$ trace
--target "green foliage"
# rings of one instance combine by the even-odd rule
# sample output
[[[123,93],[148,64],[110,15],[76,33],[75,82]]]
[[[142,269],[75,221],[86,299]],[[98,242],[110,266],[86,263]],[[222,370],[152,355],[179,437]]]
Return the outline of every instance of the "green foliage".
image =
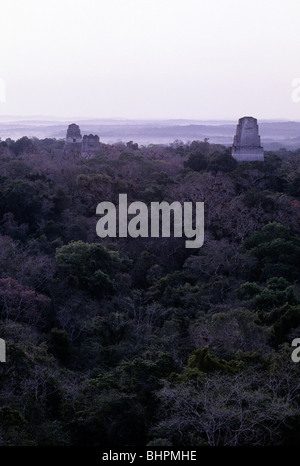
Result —
[[[237,166],[237,162],[230,154],[226,153],[217,153],[212,155],[209,161],[208,166],[208,170],[213,171],[211,172],[216,172],[221,171],[219,172],[227,173],[231,172],[235,170]]]
[[[276,222],[271,222],[264,226],[261,230],[256,232],[247,238],[244,243],[244,247],[249,250],[250,250],[262,244],[270,242],[276,239],[280,239],[289,240],[291,237],[291,233],[289,229],[283,225]]]
[[[134,153],[126,151],[125,151],[120,154],[119,159],[121,161],[142,161],[142,159],[139,155],[135,155]]]
[[[259,294],[261,290],[261,288],[257,283],[251,282],[246,282],[242,284],[239,289],[238,295],[240,299],[250,299]]]
[[[296,304],[298,301],[294,293],[294,289],[289,283],[288,281],[281,277],[279,278],[275,277],[268,280],[265,287],[261,292],[256,294],[253,301],[254,308],[260,310],[265,311],[269,311],[276,307],[280,306],[287,303],[292,304]]]
[[[27,421],[19,410],[9,407],[2,407],[0,410],[0,426],[1,424],[0,433],[1,431],[0,445],[2,445],[2,438],[5,438],[6,444],[11,446],[23,444],[23,438],[22,432],[26,427]]]
[[[196,349],[193,353],[189,356],[187,364],[183,369],[183,371],[181,375],[175,373],[171,375],[170,379],[173,381],[181,381],[186,382],[199,379],[202,380],[205,376],[205,374],[215,373],[215,372],[227,374],[232,374],[239,370],[240,364],[233,360],[228,362],[228,361],[219,358],[214,355],[208,345],[204,347]]]
[[[227,372],[234,372],[234,369],[231,364],[223,360],[216,358],[211,352],[208,346],[204,347],[205,348],[195,350],[193,354],[189,358],[187,365],[188,368],[192,369],[196,369],[202,372],[208,373],[216,371]]]
[[[223,146],[205,140],[186,143],[177,140],[171,146],[159,145],[139,146],[134,142],[101,145],[101,153],[89,159],[68,157],[63,153],[64,140],[22,138],[16,142],[9,140],[0,144],[0,336],[7,343],[7,364],[0,364],[0,445],[87,445],[105,447],[109,445],[190,446],[199,445],[263,445],[296,444],[299,437],[299,366],[291,361],[291,340],[300,336],[299,284],[300,245],[299,151],[282,150],[266,154],[265,162],[236,163]],[[205,242],[200,251],[187,249],[182,238],[97,238],[95,208],[103,199],[116,203],[119,193],[127,193],[129,201],[205,202]]]
[[[11,427],[23,427],[27,424],[24,418],[21,413],[17,410],[12,409],[12,408],[7,407],[5,408],[0,408],[0,418],[1,428],[6,430],[10,428]]]
[[[195,153],[190,154],[188,160],[184,162],[184,167],[186,168],[190,168],[195,171],[199,172],[206,169],[208,165],[208,160],[206,156],[201,153],[197,152],[193,152]]]
[[[34,150],[34,146],[32,140],[31,140],[26,136],[25,136],[15,141],[17,142],[13,142],[10,144],[10,148],[17,156],[23,153],[24,152],[30,152]]]
[[[245,240],[244,245],[245,249],[248,250],[250,255],[254,256],[257,260],[255,271],[259,274],[261,279],[276,277],[282,277],[292,281],[300,278],[300,239],[291,233],[289,229],[278,223],[272,222],[262,228],[261,231],[255,233]]]
[[[162,293],[169,287],[173,288],[172,289],[176,287],[185,285],[187,282],[191,280],[189,274],[183,271],[176,271],[176,272],[168,274],[165,276],[159,279],[155,284],[155,289],[159,290],[160,293]]]
[[[24,223],[35,224],[37,217],[40,213],[42,205],[42,196],[38,184],[35,185],[27,181],[21,180],[3,180],[0,186],[1,193],[0,200],[0,215],[2,216],[7,212],[12,212],[18,223]]]
[[[67,277],[70,284],[75,287],[85,289],[98,296],[107,293],[113,293],[115,289],[114,283],[112,277],[117,271],[126,270],[128,265],[128,261],[120,256],[118,252],[110,250],[100,244],[93,243],[89,244],[82,241],[72,241],[72,242],[58,249],[55,256],[60,272]]]
[[[300,306],[290,306],[286,304],[286,305],[279,309],[276,313],[277,318],[275,322],[272,327],[272,333],[275,345],[277,345],[286,341],[288,332],[292,329],[300,326]]]
[[[243,201],[247,207],[251,208],[261,206],[266,212],[270,212],[274,211],[275,207],[275,205],[274,201],[268,192],[264,192],[256,189],[253,189],[246,192],[243,198]]]
[[[300,197],[300,175],[296,175],[287,187],[287,191],[289,195],[296,197]]]

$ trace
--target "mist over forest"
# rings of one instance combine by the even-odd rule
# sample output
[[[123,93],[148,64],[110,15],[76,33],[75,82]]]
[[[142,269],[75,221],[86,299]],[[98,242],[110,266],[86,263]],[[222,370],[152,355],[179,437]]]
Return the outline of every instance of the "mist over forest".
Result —
[[[181,140],[185,143],[208,138],[210,142],[231,146],[236,128],[236,121],[228,120],[205,121],[201,120],[140,120],[114,119],[84,119],[78,118],[72,119],[48,117],[11,117],[0,116],[0,134],[3,141],[7,138],[18,139],[25,135],[29,137],[65,139],[67,125],[75,120],[85,134],[98,134],[102,142],[111,144],[122,141],[126,142],[132,140],[142,145],[157,144],[169,144],[176,140]],[[300,121],[280,121],[262,120],[259,124],[262,145],[268,150],[275,150],[284,147],[296,150],[300,145]]]

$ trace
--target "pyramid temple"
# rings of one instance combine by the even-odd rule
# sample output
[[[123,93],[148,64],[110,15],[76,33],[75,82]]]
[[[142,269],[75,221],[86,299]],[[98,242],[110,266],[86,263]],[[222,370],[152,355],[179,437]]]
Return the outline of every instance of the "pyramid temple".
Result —
[[[85,135],[82,137],[81,133],[80,128],[77,124],[73,123],[68,126],[66,137],[66,140],[64,150],[64,154],[69,155],[82,156],[86,158],[93,156],[96,152],[100,150],[100,146],[99,137],[96,135]]]
[[[262,145],[261,147],[260,137],[258,132],[258,128],[257,119],[247,116],[239,119],[233,144],[231,151],[232,156],[239,162],[244,161],[264,161],[264,153]]]

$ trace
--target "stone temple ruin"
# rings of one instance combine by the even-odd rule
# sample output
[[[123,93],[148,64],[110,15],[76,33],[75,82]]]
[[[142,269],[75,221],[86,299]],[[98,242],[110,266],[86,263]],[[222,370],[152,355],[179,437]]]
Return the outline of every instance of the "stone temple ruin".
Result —
[[[94,135],[90,134],[91,135],[85,135],[83,136],[82,147],[82,155],[85,157],[89,157],[94,154],[95,154],[96,151],[100,149],[100,144],[98,135]]]
[[[68,126],[66,137],[66,141],[64,149],[64,153],[67,155],[82,156],[88,158],[94,155],[100,148],[100,144],[98,135],[85,135],[82,137],[80,129],[78,125],[73,123]]]
[[[258,133],[258,128],[257,119],[248,116],[246,117],[240,118],[237,126],[236,133],[231,151],[232,156],[239,162],[246,161],[264,161],[264,156],[263,147],[261,146],[260,137]]]
[[[233,145],[231,149],[231,154],[238,162],[247,161],[264,161],[264,152],[261,143],[258,128],[257,119],[247,116],[239,119],[234,138]],[[100,149],[100,145],[99,136],[90,134],[82,136],[79,126],[73,123],[68,126],[64,151],[67,156],[81,156],[85,158],[89,158],[95,155]]]

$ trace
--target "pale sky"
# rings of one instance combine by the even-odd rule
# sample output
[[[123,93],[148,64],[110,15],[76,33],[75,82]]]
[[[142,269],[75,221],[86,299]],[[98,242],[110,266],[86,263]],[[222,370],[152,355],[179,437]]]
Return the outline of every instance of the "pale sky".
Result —
[[[300,77],[300,0],[0,0],[0,115],[50,115],[62,117],[136,118],[237,119],[242,116],[251,115],[259,119],[272,118],[300,120],[300,102],[292,99],[292,81]]]

